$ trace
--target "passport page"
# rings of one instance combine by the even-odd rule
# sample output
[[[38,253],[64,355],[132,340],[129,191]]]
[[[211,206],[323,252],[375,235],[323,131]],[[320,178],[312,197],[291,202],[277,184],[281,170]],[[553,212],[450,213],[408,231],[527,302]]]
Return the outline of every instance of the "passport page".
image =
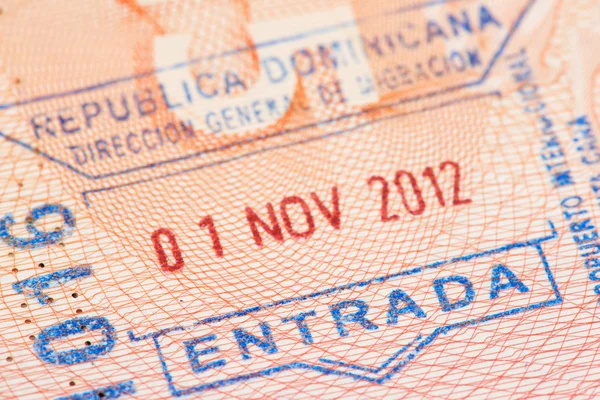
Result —
[[[594,0],[128,0],[32,1],[6,0],[0,6],[0,399],[331,399],[594,398],[600,396],[598,314],[600,291],[600,2]]]

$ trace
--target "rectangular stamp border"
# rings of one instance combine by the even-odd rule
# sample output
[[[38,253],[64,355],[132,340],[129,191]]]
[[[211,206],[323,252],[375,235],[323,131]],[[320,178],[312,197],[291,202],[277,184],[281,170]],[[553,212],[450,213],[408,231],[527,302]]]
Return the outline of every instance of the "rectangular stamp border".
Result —
[[[556,283],[542,247],[542,243],[559,238],[553,222],[547,221],[552,231],[551,235],[523,242],[518,242],[481,252],[436,262],[396,273],[325,289],[306,295],[282,300],[216,316],[197,321],[187,326],[176,326],[137,336],[130,330],[127,335],[132,343],[151,339],[157,351],[161,366],[171,394],[176,397],[218,388],[241,382],[268,376],[287,370],[294,369],[312,370],[327,375],[341,376],[377,384],[382,384],[391,379],[438,338],[460,328],[478,325],[489,321],[530,311],[562,304],[563,299]],[[510,309],[481,317],[463,321],[436,328],[432,333],[424,337],[419,335],[409,343],[405,344],[381,365],[373,367],[364,367],[346,363],[320,359],[320,365],[303,362],[294,362],[247,374],[243,374],[227,379],[203,384],[182,390],[177,388],[167,365],[158,340],[161,336],[171,333],[184,331],[202,325],[207,325],[234,318],[253,314],[260,311],[329,295],[339,292],[380,284],[399,277],[419,274],[426,270],[434,269],[451,264],[457,263],[525,247],[532,247],[537,251],[552,289],[555,295],[553,299]],[[391,369],[385,369],[394,364]]]
[[[258,43],[252,46],[246,46],[230,50],[220,53],[182,61],[166,66],[153,69],[135,74],[126,75],[116,78],[99,82],[95,84],[66,91],[33,97],[23,100],[0,104],[0,110],[5,110],[21,106],[75,95],[88,92],[91,92],[134,80],[182,68],[205,61],[235,55],[241,53],[296,40],[328,32],[362,23],[372,18],[403,13],[433,6],[467,1],[469,0],[431,0],[412,5],[395,9],[354,20],[329,26],[311,30],[293,36],[281,37],[267,41]],[[538,0],[530,0],[530,2],[534,2]]]
[[[250,143],[262,141],[275,137],[298,132],[318,126],[330,124],[345,120],[378,110],[387,109],[403,104],[478,86],[485,82],[498,59],[521,24],[526,14],[538,0],[528,0],[512,25],[480,77],[473,81],[388,103],[381,104],[353,113],[346,114],[317,122],[275,132],[271,134],[235,142],[212,149],[199,151],[191,154],[151,163],[118,171],[94,175],[82,171],[70,164],[0,131],[0,137],[30,150],[88,179],[95,181],[122,175],[142,170],[161,167],[166,165],[200,157]],[[94,85],[73,90],[0,105],[0,110],[53,99],[89,92],[128,81],[185,67],[204,60],[218,58],[294,40],[309,36],[358,24],[375,17],[392,13],[403,13],[414,10],[469,0],[434,0],[400,8],[388,13],[369,16],[364,18],[306,32],[298,35],[276,39],[251,46],[232,50],[198,59],[187,60],[173,65],[115,79]],[[294,142],[284,145],[268,147],[248,153],[177,172],[164,174],[155,178],[138,180],[127,184],[106,187],[82,192],[84,200],[88,206],[87,194],[96,193],[147,182],[233,161],[259,153],[279,148],[302,144],[312,140],[308,139]],[[345,130],[325,134],[312,139],[318,140],[355,130],[360,128],[365,124],[359,124]],[[469,99],[487,96],[484,94],[446,102],[436,108],[453,104]],[[370,122],[371,123],[390,118],[384,117]],[[500,97],[500,92],[496,91],[492,93]],[[391,117],[396,118],[401,115],[396,115]]]
[[[452,105],[484,98],[489,97],[502,98],[500,91],[493,91],[487,93],[479,94],[445,102],[432,107],[428,107],[412,112],[403,112],[389,115],[377,118],[366,123],[360,123],[345,129],[331,132],[318,136],[288,143],[279,145],[267,146],[263,148],[241,154],[240,155],[222,160],[199,165],[194,167],[149,178],[134,181],[123,184],[88,190],[81,192],[85,204],[89,207],[91,203],[87,195],[110,191],[139,184],[148,183],[153,181],[171,178],[180,175],[203,169],[217,166],[236,161],[263,153],[295,146],[325,139],[332,137],[350,133],[364,127],[378,123],[403,117],[439,109]],[[323,124],[327,122],[316,123],[311,125]],[[343,118],[349,118],[348,115]]]

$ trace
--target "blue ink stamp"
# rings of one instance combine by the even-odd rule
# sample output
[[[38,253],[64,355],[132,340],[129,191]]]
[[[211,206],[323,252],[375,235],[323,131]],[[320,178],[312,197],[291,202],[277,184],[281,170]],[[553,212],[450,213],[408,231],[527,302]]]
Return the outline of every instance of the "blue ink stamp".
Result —
[[[257,51],[262,79],[276,95],[265,99],[264,89],[243,80],[235,70],[193,72],[191,66],[205,59],[185,59],[187,51],[177,51],[182,57],[154,70],[115,78],[88,86],[0,105],[1,110],[44,101],[48,102],[85,93],[95,98],[87,97],[67,110],[57,109],[49,113],[30,116],[30,131],[24,136],[0,132],[8,141],[33,151],[72,172],[93,181],[100,181],[142,170],[160,170],[152,177],[84,191],[83,196],[88,203],[88,195],[185,173],[261,153],[353,132],[374,123],[490,96],[500,97],[499,89],[473,95],[461,91],[479,87],[487,81],[498,61],[536,0],[519,0],[516,7],[501,11],[492,3],[461,0],[434,0],[388,10],[358,19],[351,13],[339,21],[330,21],[313,29],[259,38],[253,45],[206,56],[210,59],[224,58],[243,52]],[[225,141],[221,145],[192,151],[186,146],[173,147],[172,156],[156,159],[160,146],[175,146],[204,132],[217,135],[234,130],[263,127],[267,118],[278,120],[289,110],[295,81],[316,72],[317,60],[323,60],[320,66],[344,72],[331,88],[322,83],[314,97],[325,107],[336,102],[364,105],[364,110],[342,114],[333,114],[322,120],[299,123],[267,134]],[[171,112],[178,117],[162,126],[146,126],[135,132],[124,130],[109,136],[97,137],[93,130],[101,122],[120,124],[135,118],[145,123],[147,116],[159,112]],[[399,105],[457,92],[455,98],[408,113],[372,113],[380,110],[391,110]],[[260,146],[210,162],[202,160],[205,156],[259,141]],[[359,29],[362,24],[369,23],[371,18],[387,19],[392,30],[363,34]],[[418,58],[439,43],[448,49],[410,65],[400,51],[410,51]],[[249,101],[243,104],[222,104],[217,100],[236,89],[242,91]],[[107,98],[101,89],[114,85],[123,85],[124,95],[118,98]],[[148,76],[155,76],[160,83],[151,88],[139,89],[134,82]],[[421,75],[427,75],[428,85],[417,92],[402,89],[407,85],[414,85]],[[175,171],[164,168],[192,159],[198,159],[198,165]],[[165,58],[178,42],[158,39],[154,49],[166,48]],[[417,16],[420,24],[404,26],[395,23],[401,14],[405,20]],[[188,106],[203,112],[201,117],[181,111]],[[56,145],[66,135],[76,139],[76,143]],[[271,138],[289,136],[290,143],[276,144]],[[432,9],[437,17],[424,19],[422,15],[424,9]],[[391,102],[379,101],[391,93],[400,98]],[[362,123],[360,117],[369,112],[374,117],[367,123]],[[322,35],[338,35],[326,43],[319,42]],[[472,44],[484,41],[490,44],[481,48]],[[371,71],[370,64],[383,66],[380,70]],[[297,132],[303,132],[302,139],[293,138]],[[51,140],[54,146],[44,146]]]
[[[170,393],[176,397],[188,395],[273,375],[291,369],[306,370],[379,384],[386,382],[398,374],[438,338],[461,329],[561,304],[562,299],[542,247],[544,243],[558,237],[551,222],[552,235],[408,269],[399,266],[396,273],[325,289],[309,294],[211,317],[139,336],[130,331],[129,338],[133,342],[148,341],[154,345]]]

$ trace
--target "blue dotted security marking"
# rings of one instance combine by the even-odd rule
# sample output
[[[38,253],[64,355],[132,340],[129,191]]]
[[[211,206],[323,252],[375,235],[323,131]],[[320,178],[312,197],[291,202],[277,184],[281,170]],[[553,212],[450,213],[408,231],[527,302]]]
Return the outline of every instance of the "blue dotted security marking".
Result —
[[[114,347],[116,343],[116,334],[114,328],[105,317],[82,317],[80,318],[74,318],[46,328],[41,331],[37,336],[33,345],[35,351],[40,359],[48,363],[60,365],[72,365],[84,363],[92,361],[110,352]],[[58,351],[53,348],[52,342],[93,331],[97,331],[102,334],[103,340],[97,343],[88,345],[78,348],[73,348],[69,350]]]
[[[12,285],[14,290],[18,293],[30,298],[36,298],[40,304],[45,305],[49,304],[49,297],[43,291],[46,289],[59,286],[69,281],[89,277],[92,275],[92,270],[90,266],[77,266],[42,275],[37,276],[21,281],[17,282]]]
[[[32,237],[28,238],[16,237],[11,234],[11,228],[15,223],[13,216],[9,213],[0,219],[0,240],[5,241],[10,247],[33,249],[45,247],[60,242],[65,238],[73,234],[75,226],[75,218],[72,212],[67,208],[59,204],[44,204],[32,209],[26,221],[26,229]],[[44,217],[52,214],[56,214],[61,216],[63,220],[63,225],[61,229],[49,232],[39,230],[36,226],[35,222]]]
[[[558,305],[563,301],[544,253],[541,244],[547,241],[555,239],[559,236],[552,222],[548,220],[552,235],[523,242],[514,243],[490,250],[437,262],[397,273],[326,289],[307,295],[283,300],[204,319],[185,326],[177,326],[138,336],[131,331],[127,333],[132,342],[152,339],[160,361],[163,373],[172,395],[178,397],[223,387],[229,385],[272,375],[291,369],[311,370],[326,375],[335,375],[378,384],[382,384],[396,375],[439,337],[459,328],[478,325],[489,321],[530,311]],[[483,316],[436,328],[427,336],[417,335],[412,341],[404,345],[382,364],[378,366],[362,366],[331,359],[321,359],[316,363],[294,362],[250,373],[246,373],[180,390],[176,385],[169,369],[159,341],[160,336],[183,331],[199,326],[248,315],[264,310],[321,297],[326,297],[339,292],[371,286],[404,276],[408,276],[449,265],[527,247],[534,248],[539,256],[554,295],[552,299]]]
[[[126,396],[133,395],[136,393],[134,382],[130,380],[131,381],[122,382],[114,385],[103,387],[88,391],[56,398],[53,400],[99,400],[118,399]]]

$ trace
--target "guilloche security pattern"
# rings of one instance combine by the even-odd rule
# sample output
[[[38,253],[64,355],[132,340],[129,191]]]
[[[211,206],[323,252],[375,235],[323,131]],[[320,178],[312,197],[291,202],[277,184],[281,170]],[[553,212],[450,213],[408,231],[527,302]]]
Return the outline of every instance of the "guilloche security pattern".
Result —
[[[36,1],[5,0],[0,5],[0,399],[326,399],[593,398],[600,395],[597,320],[600,297],[600,24],[600,3],[596,0],[126,0]]]

